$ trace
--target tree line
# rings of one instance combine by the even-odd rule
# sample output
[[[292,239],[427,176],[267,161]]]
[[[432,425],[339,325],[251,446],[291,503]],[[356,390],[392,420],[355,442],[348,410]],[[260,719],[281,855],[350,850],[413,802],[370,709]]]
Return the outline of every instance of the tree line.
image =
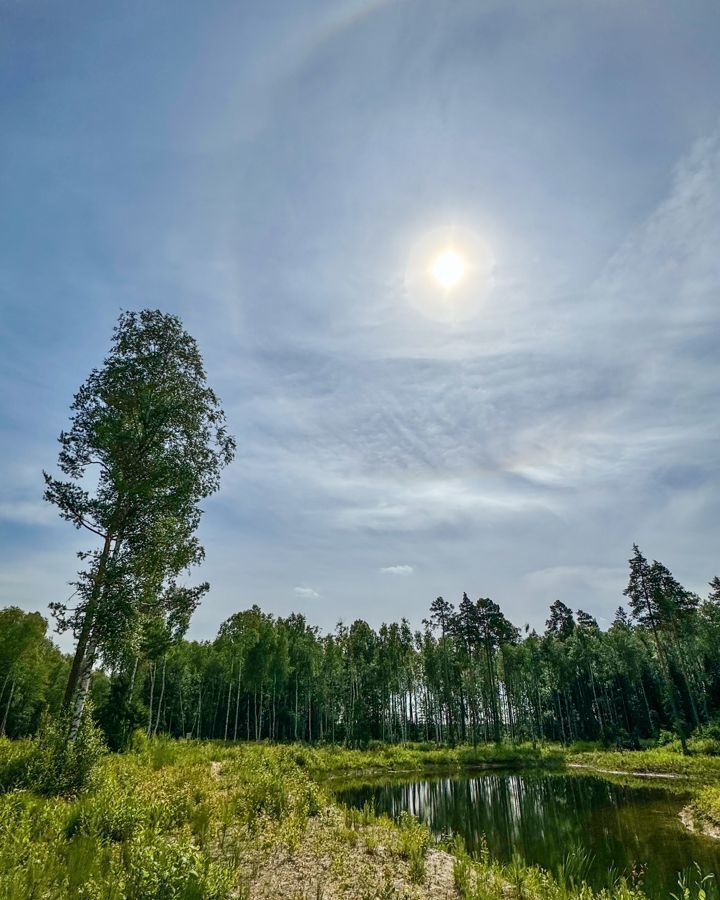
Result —
[[[255,606],[228,617],[213,641],[195,642],[179,637],[168,622],[157,617],[146,620],[138,646],[118,655],[112,666],[95,671],[91,686],[94,714],[112,747],[121,748],[137,727],[148,733],[222,740],[335,742],[357,747],[371,741],[401,742],[472,743],[495,741],[594,741],[632,746],[668,730],[684,741],[689,732],[720,714],[720,579],[714,577],[705,600],[682,587],[662,563],[648,560],[634,546],[625,596],[628,608],[620,606],[611,625],[604,631],[590,614],[555,600],[542,633],[513,625],[491,598],[470,599],[467,594],[455,605],[438,596],[419,629],[404,620],[374,629],[361,618],[326,635],[299,614],[278,618]],[[0,712],[3,730],[12,737],[30,733],[37,727],[43,708],[58,708],[70,663],[46,637],[43,617],[11,609],[0,612],[4,635],[0,650]]]

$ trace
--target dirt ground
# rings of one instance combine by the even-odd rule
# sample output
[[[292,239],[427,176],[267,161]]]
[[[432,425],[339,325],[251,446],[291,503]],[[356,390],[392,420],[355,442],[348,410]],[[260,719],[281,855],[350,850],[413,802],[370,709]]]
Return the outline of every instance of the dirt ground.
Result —
[[[245,861],[246,881],[239,889],[238,897],[254,900],[380,900],[458,900],[453,873],[454,860],[451,854],[432,848],[427,851],[424,877],[421,883],[412,883],[409,864],[392,845],[393,835],[386,828],[367,826],[354,830],[346,827],[338,810],[330,808],[309,821],[308,828],[295,849],[273,849],[266,855],[259,851]]]

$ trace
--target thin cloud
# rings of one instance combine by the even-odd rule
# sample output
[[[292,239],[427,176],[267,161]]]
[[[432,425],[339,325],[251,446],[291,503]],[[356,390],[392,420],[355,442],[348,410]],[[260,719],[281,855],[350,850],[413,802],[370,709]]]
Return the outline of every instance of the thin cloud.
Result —
[[[294,591],[295,595],[304,599],[317,600],[321,599],[321,595],[311,587],[305,586],[295,586]]]
[[[384,574],[388,574],[396,576],[404,576],[413,574],[414,570],[412,566],[404,564],[400,565],[396,565],[381,567],[380,572]]]
[[[0,519],[13,523],[25,525],[46,525],[55,523],[57,514],[53,508],[41,501],[23,500],[2,500],[0,504]]]
[[[174,87],[155,66],[160,23],[151,23],[131,48],[141,65],[102,86],[107,102],[98,112],[95,72],[118,35],[128,36],[129,10],[116,4],[111,21],[88,21],[87,53],[77,54],[48,19],[48,58],[72,77],[47,81],[22,73],[29,88],[4,109],[8,146],[3,214],[24,226],[1,246],[0,429],[0,603],[45,604],[63,596],[87,536],[75,532],[42,500],[41,468],[53,468],[72,393],[102,357],[119,307],[151,302],[179,314],[199,344],[243,453],[207,506],[201,533],[212,596],[193,620],[189,636],[207,638],[242,604],[259,602],[278,615],[304,603],[324,628],[360,614],[374,624],[405,616],[416,623],[439,592],[458,603],[464,589],[499,601],[510,618],[542,626],[555,596],[610,618],[622,597],[624,563],[634,540],[704,595],[715,564],[720,491],[717,463],[719,385],[720,148],[714,115],[720,59],[712,53],[720,12],[708,10],[705,28],[682,22],[669,38],[659,16],[611,3],[599,11],[557,0],[505,14],[498,5],[496,28],[486,30],[487,4],[462,3],[429,32],[435,4],[370,4],[359,28],[345,28],[346,14],[313,17],[280,0],[274,28],[260,31],[230,10],[211,44],[193,39],[203,16],[183,18],[177,39],[204,76],[182,122],[169,117]],[[458,327],[423,317],[409,304],[404,276],[408,254],[425,232],[446,226],[447,218],[482,235],[497,261],[495,282],[477,317]],[[634,80],[597,79],[597,60],[614,59],[617,32],[641,64]],[[93,140],[48,110],[71,108],[94,123]],[[18,65],[32,66],[33,34],[16,28]],[[151,82],[146,116],[127,116]],[[387,559],[422,559],[422,575]],[[150,142],[157,173],[137,155]],[[299,580],[322,572],[323,593]],[[66,549],[50,567],[44,555],[49,547]],[[702,72],[685,64],[689,54],[708,63]],[[597,33],[589,64],[583,37]],[[37,246],[49,247],[41,268],[35,265]],[[67,166],[56,167],[58,146],[67,150]]]

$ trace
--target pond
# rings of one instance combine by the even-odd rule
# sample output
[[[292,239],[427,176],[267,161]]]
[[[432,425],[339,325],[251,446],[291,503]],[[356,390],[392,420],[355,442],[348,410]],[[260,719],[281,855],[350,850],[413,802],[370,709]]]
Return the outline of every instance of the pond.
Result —
[[[678,873],[697,861],[705,872],[720,873],[720,842],[685,830],[677,815],[689,798],[687,794],[651,783],[631,786],[588,774],[533,772],[486,772],[458,777],[436,777],[409,781],[385,780],[337,789],[338,800],[356,808],[370,802],[377,812],[396,818],[404,811],[410,811],[429,826],[436,839],[450,834],[461,834],[469,850],[479,850],[485,840],[492,857],[507,863],[515,852],[526,862],[554,870],[562,863],[570,848],[578,848],[589,856],[583,876],[596,890],[608,885],[609,871],[619,875],[644,868],[642,883],[648,897],[659,900],[677,889]]]

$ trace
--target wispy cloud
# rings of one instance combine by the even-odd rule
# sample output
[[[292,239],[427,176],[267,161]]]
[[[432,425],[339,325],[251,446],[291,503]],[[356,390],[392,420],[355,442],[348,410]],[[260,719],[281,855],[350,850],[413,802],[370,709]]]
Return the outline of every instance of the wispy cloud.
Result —
[[[720,306],[720,154],[717,138],[720,10],[675,20],[672,35],[651,8],[546,0],[510,12],[501,4],[460,0],[447,15],[434,2],[364,4],[359,20],[322,1],[311,17],[281,0],[271,20],[220,1],[211,22],[188,6],[170,33],[159,15],[138,37],[124,5],[82,23],[87,39],[77,53],[74,16],[47,9],[31,29],[10,16],[10,68],[27,88],[20,94],[7,84],[1,163],[6,240],[0,247],[0,471],[0,561],[29,580],[22,598],[60,596],[76,562],[42,572],[48,548],[68,544],[67,525],[41,506],[39,469],[52,467],[72,393],[104,353],[118,308],[149,302],[179,314],[197,338],[239,444],[238,459],[207,506],[201,530],[213,592],[192,625],[205,638],[240,605],[256,602],[285,615],[291,602],[312,602],[319,621],[331,627],[337,617],[421,618],[434,595],[491,594],[517,619],[542,622],[556,591],[570,603],[613,614],[622,580],[618,572],[634,539],[699,589],[714,573],[720,505],[717,447],[720,440]],[[495,284],[472,320],[456,325],[424,319],[408,301],[404,266],[419,237],[450,222],[467,226],[489,243],[496,261]],[[192,101],[178,112],[176,67],[158,64],[156,49],[162,37],[165,57],[204,75],[182,86]],[[135,61],[121,80],[102,62],[124,51]],[[1,602],[13,602],[20,586],[0,579]],[[391,560],[423,560],[422,572],[404,573]]]
[[[380,568],[380,572],[384,574],[388,574],[396,576],[405,576],[413,574],[414,570],[412,566],[404,564],[399,565],[385,566]]]
[[[55,511],[42,501],[24,500],[1,500],[0,505],[0,519],[12,523],[27,525],[46,525],[54,523],[57,518]]]
[[[296,586],[294,589],[294,594],[298,597],[304,599],[317,600],[321,599],[321,595],[317,591],[310,587],[306,586]]]

